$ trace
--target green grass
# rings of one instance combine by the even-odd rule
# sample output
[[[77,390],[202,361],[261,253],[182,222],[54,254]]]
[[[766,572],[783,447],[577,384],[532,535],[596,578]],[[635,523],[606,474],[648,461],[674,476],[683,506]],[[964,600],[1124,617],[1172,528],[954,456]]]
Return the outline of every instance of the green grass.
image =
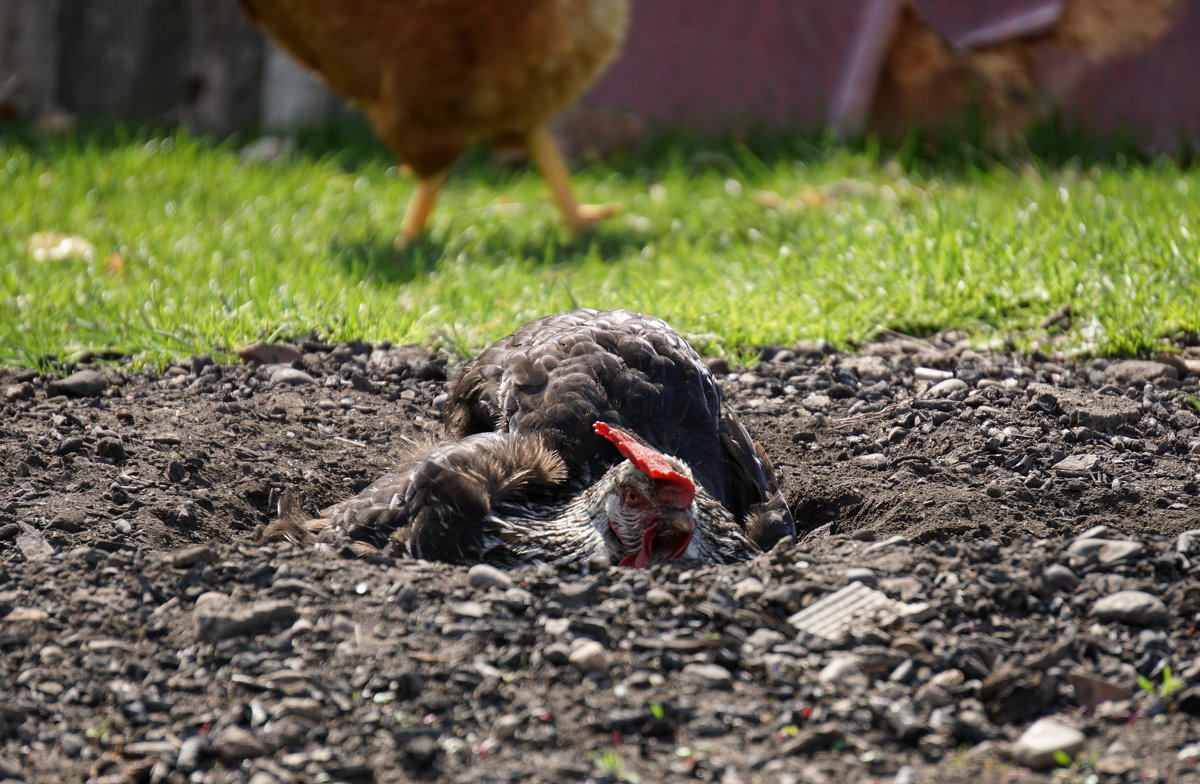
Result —
[[[738,356],[743,347],[824,338],[845,348],[888,330],[921,335],[948,328],[964,329],[979,346],[1113,354],[1145,352],[1200,328],[1200,178],[1187,163],[1058,149],[997,163],[973,148],[935,157],[865,145],[839,146],[803,138],[705,144],[693,138],[662,137],[611,163],[586,167],[573,180],[584,200],[624,202],[626,213],[572,242],[564,235],[542,180],[534,172],[494,167],[478,152],[457,168],[439,203],[428,238],[402,253],[391,248],[412,183],[378,145],[343,135],[306,137],[295,156],[270,163],[239,163],[237,146],[175,134],[115,131],[58,140],[0,129],[0,363],[38,365],[96,353],[131,356],[135,365],[160,366],[179,356],[224,350],[261,338],[289,338],[316,331],[327,339],[405,342],[442,341],[472,352],[526,319],[577,306],[634,308],[662,316],[695,340],[702,351]],[[33,261],[27,243],[36,232],[61,232],[84,237],[97,248],[93,260]],[[1066,331],[1039,325],[1065,306],[1075,315]],[[120,273],[105,269],[113,252],[125,261]]]

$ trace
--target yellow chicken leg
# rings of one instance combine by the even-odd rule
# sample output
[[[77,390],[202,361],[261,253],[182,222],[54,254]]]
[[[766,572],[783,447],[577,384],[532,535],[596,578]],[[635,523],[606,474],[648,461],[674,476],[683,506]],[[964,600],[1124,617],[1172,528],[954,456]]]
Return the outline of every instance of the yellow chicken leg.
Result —
[[[599,205],[579,204],[571,188],[569,171],[547,127],[543,123],[530,131],[526,143],[532,157],[550,188],[556,204],[569,231],[573,234],[598,221],[615,216],[621,211],[621,205],[616,203]]]
[[[448,175],[448,169],[428,177],[420,179],[408,203],[401,227],[401,231],[394,243],[397,248],[404,248],[420,236],[433,210],[438,194]]]

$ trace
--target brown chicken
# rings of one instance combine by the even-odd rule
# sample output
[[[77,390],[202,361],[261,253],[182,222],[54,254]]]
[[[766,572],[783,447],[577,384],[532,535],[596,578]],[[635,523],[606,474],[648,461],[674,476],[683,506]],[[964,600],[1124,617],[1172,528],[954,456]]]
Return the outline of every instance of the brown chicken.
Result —
[[[581,205],[573,195],[566,166],[549,132],[547,120],[572,102],[597,78],[619,49],[628,23],[629,0],[239,0],[246,13],[300,61],[321,74],[331,88],[361,105],[375,132],[421,180],[409,202],[397,243],[402,244],[420,236],[449,168],[469,144],[483,140],[526,147],[548,183],[566,225],[572,232],[617,212],[617,205]]]
[[[280,518],[267,529],[264,539],[285,538],[330,549],[345,545],[360,553],[381,550],[421,558],[511,566],[535,562],[566,564],[598,558],[636,568],[684,557],[725,564],[749,559],[781,542],[795,542],[797,527],[778,486],[771,463],[731,408],[724,406],[717,379],[684,338],[661,319],[635,312],[577,309],[524,324],[464,366],[451,386],[443,415],[452,440],[428,449],[415,448],[395,471],[384,475],[356,496],[324,509],[317,518],[306,518],[293,501],[280,504]]]

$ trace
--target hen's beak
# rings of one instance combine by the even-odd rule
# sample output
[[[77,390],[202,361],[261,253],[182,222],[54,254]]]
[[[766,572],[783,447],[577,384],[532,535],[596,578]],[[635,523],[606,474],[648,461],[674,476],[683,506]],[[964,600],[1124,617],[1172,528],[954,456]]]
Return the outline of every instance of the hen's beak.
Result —
[[[696,527],[696,521],[694,516],[688,508],[683,510],[670,510],[663,513],[657,518],[657,522],[665,529],[676,531],[683,533],[690,534],[694,532]]]

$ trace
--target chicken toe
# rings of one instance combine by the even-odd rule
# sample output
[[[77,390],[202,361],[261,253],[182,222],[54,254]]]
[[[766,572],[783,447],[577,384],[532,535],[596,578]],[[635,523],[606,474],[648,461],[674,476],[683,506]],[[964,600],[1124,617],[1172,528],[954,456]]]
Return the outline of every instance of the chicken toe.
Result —
[[[543,124],[536,127],[529,132],[526,143],[532,157],[550,188],[556,204],[569,231],[573,234],[594,223],[614,216],[620,212],[621,204],[579,204],[571,187],[569,170],[547,126]]]

